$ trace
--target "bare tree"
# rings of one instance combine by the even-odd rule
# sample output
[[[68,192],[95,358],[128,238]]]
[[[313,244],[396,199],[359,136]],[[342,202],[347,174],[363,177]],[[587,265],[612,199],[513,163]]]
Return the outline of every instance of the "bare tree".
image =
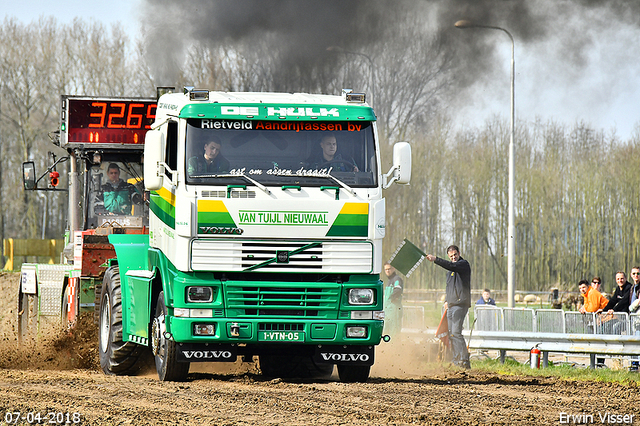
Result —
[[[154,93],[150,90],[145,93],[136,83],[145,79],[135,74],[136,68],[132,66],[133,57],[127,37],[119,26],[113,26],[110,34],[101,23],[87,24],[78,18],[70,25],[61,25],[53,18],[43,18],[26,25],[14,19],[6,19],[0,27],[0,79],[2,83],[2,109],[0,113],[3,134],[2,171],[2,200],[11,199],[11,203],[3,202],[6,229],[10,229],[10,237],[38,237],[44,234],[59,238],[63,233],[66,221],[67,199],[66,194],[46,192],[47,204],[39,193],[22,191],[21,162],[33,160],[41,174],[51,162],[47,154],[50,150],[58,156],[66,155],[65,151],[53,146],[48,135],[59,127],[59,98],[63,94],[135,96]],[[48,232],[41,230],[42,209],[46,206],[49,211]],[[59,170],[64,183],[67,174],[62,166]]]

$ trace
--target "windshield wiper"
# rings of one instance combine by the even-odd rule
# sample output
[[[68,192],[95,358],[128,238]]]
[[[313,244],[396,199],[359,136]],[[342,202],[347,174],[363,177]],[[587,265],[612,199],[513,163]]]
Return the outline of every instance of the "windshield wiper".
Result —
[[[330,174],[325,174],[321,175],[308,176],[302,175],[295,175],[298,177],[303,177],[324,178],[330,178],[353,195],[355,196],[356,194],[354,189],[353,189],[348,185],[336,177]]]
[[[193,175],[188,177],[193,178],[209,178],[213,177],[215,178],[236,177],[241,177],[245,179],[260,189],[268,195],[271,195],[271,191],[265,186],[260,183],[259,182],[243,173],[237,173],[233,174],[222,174],[200,175]]]
[[[337,178],[332,175],[328,175],[328,177],[332,179],[336,182],[341,186],[347,190],[353,195],[355,196],[356,195],[355,190],[354,190],[344,182]]]

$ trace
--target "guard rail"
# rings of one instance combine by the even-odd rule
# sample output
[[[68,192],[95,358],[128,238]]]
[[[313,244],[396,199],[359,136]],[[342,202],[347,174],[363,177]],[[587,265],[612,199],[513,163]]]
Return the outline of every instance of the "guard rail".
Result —
[[[590,354],[591,358],[591,367],[595,367],[596,354],[605,355],[640,355],[640,314],[615,313],[611,314],[582,313],[557,309],[504,308],[481,306],[477,306],[474,310],[475,323],[469,335],[469,348],[481,350],[500,350],[502,361],[506,350],[529,351],[536,346],[543,354],[543,363],[547,365],[549,352]]]

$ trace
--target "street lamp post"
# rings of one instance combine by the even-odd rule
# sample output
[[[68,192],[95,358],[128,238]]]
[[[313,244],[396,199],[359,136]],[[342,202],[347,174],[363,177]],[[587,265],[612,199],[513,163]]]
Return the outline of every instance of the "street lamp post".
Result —
[[[371,107],[374,108],[375,86],[375,76],[374,72],[375,68],[373,61],[369,56],[363,53],[359,52],[350,51],[338,46],[331,46],[326,49],[328,51],[339,52],[347,54],[351,54],[360,56],[364,57],[368,60],[370,65],[371,81],[371,90],[372,94],[371,99]]]
[[[514,39],[510,32],[503,28],[494,26],[476,24],[467,20],[460,20],[455,23],[455,27],[463,29],[472,28],[481,28],[498,30],[502,31],[508,35],[511,41],[511,112],[509,155],[508,199],[508,245],[507,249],[508,261],[507,281],[508,287],[508,307],[514,307],[515,279],[515,169],[514,150],[515,128],[515,46]]]

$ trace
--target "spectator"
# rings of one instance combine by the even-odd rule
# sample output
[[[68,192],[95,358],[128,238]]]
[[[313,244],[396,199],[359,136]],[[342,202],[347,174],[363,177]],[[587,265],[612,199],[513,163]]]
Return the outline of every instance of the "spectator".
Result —
[[[630,293],[630,307],[629,312],[636,312],[640,304],[640,266],[636,266],[631,269],[632,287]]]
[[[388,281],[385,287],[385,298],[384,302],[385,314],[385,332],[392,336],[398,335],[402,326],[402,316],[403,312],[402,308],[403,280],[397,273],[396,269],[388,263],[385,263],[384,267],[385,273],[388,277]]]
[[[491,298],[490,290],[486,288],[485,288],[482,294],[482,296],[476,303],[476,305],[484,305],[482,304],[489,305],[496,305],[495,299]]]
[[[609,313],[618,312],[629,312],[630,294],[632,285],[626,280],[626,275],[623,271],[616,272],[616,282],[617,286],[611,298],[606,306],[601,310]]]
[[[584,314],[585,313],[590,313],[597,312],[603,309],[608,304],[608,300],[597,290],[589,285],[588,280],[581,280],[578,284],[578,288],[584,299],[584,305],[578,311]]]
[[[450,261],[437,257],[431,254],[427,254],[426,258],[432,262],[451,272],[447,274],[446,291],[446,299],[444,306],[447,313],[447,317],[450,339],[452,345],[453,359],[453,364],[466,369],[470,368],[469,355],[466,343],[462,333],[462,329],[464,321],[471,303],[470,285],[471,277],[471,268],[469,262],[461,258],[459,249],[456,245],[452,245],[447,248],[447,255]]]
[[[601,278],[597,276],[594,276],[591,283],[591,287],[595,288],[597,291],[606,296],[604,290],[603,292],[603,287]]]

